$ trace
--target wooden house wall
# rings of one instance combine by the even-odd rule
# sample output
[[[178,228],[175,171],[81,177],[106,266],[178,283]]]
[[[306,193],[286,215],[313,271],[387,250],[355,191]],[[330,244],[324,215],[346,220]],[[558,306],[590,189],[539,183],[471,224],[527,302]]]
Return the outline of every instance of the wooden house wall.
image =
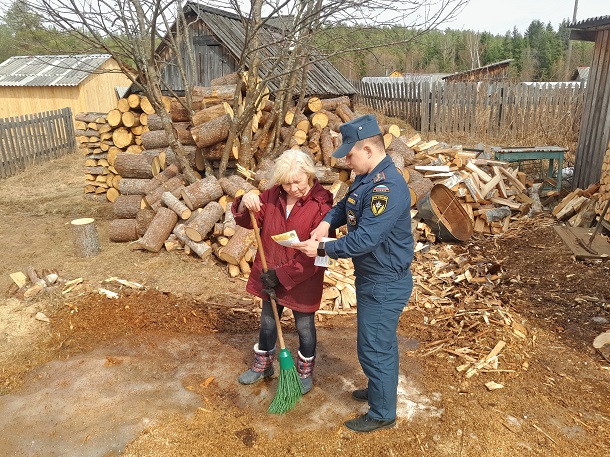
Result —
[[[107,112],[116,107],[117,100],[115,86],[127,87],[132,83],[123,73],[101,73],[88,76],[79,86],[8,86],[0,87],[0,118],[5,118],[38,113],[70,107],[73,113],[84,112]],[[105,68],[112,68],[112,63],[107,63]]]
[[[193,50],[195,65],[194,73],[190,68],[188,60],[185,61],[188,76],[197,86],[209,86],[212,79],[214,79],[237,71],[238,67],[237,62],[230,52],[218,42],[209,30],[201,20],[198,20],[191,25],[191,30],[193,42]],[[175,57],[169,58],[168,54],[169,52],[166,47],[166,54],[163,59],[169,63],[164,66],[162,77],[174,91],[183,91],[184,87],[176,61]],[[186,55],[186,50],[184,44],[181,44],[181,51],[182,55]]]
[[[610,136],[610,28],[597,32],[596,36],[593,59],[590,69],[589,79],[576,154],[574,174],[574,186],[583,188],[600,180],[603,160]]]

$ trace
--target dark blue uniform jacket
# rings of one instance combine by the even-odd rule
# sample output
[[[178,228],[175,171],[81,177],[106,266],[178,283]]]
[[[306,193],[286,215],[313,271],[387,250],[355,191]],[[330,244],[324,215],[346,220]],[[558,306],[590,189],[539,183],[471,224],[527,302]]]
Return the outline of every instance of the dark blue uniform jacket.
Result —
[[[348,234],[335,241],[326,243],[326,251],[330,258],[352,258],[354,264],[356,276],[384,278],[388,280],[402,278],[407,272],[413,258],[413,242],[410,212],[411,201],[408,187],[403,177],[398,171],[390,157],[386,156],[369,174],[357,176],[344,199],[329,211],[324,220],[330,223],[331,231],[347,223]]]

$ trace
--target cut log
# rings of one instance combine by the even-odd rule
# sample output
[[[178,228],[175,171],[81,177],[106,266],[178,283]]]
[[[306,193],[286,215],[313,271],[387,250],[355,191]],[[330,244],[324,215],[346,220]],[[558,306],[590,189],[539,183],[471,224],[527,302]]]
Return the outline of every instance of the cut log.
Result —
[[[113,211],[115,218],[120,219],[135,219],[137,215],[141,208],[142,200],[142,195],[120,195],[115,201],[113,207]]]
[[[119,175],[120,175],[124,178],[128,178],[149,179],[153,177],[153,161],[154,157],[140,154],[132,154],[124,152],[117,155],[114,161],[114,167]]]
[[[181,190],[184,189],[186,182],[183,175],[179,174],[154,189],[145,196],[144,199],[146,205],[154,209],[156,209],[160,204],[161,198],[164,192],[168,191],[169,193],[180,195]]]
[[[339,104],[336,109],[335,112],[343,121],[344,123],[356,119],[356,114],[345,104]]]
[[[161,199],[162,203],[172,210],[183,220],[187,220],[191,215],[191,210],[186,207],[186,205],[177,198],[171,193],[171,192],[167,191],[162,194]]]
[[[178,217],[175,212],[167,208],[160,207],[156,213],[148,228],[138,243],[139,246],[146,250],[153,252],[159,252],[163,246],[164,243],[172,231],[177,222]]]
[[[163,130],[163,125],[162,120],[160,116],[156,114],[149,114],[148,117],[147,121],[147,125],[149,129],[149,131],[152,131]]]
[[[95,219],[91,218],[80,218],[71,221],[73,240],[76,255],[80,257],[89,257],[98,255],[101,250]]]
[[[223,195],[223,191],[217,179],[213,176],[209,176],[200,180],[199,180],[185,188],[182,192],[182,198],[188,208],[192,210],[205,206],[210,202],[218,199]]]
[[[128,178],[121,178],[118,185],[118,189],[121,195],[145,195],[147,187],[149,183],[150,179]]]
[[[161,185],[179,174],[179,170],[177,165],[173,164],[168,166],[161,172],[155,176],[150,180],[146,189],[146,194],[152,191],[157,187]]]
[[[339,174],[340,173],[329,167],[323,166],[318,164],[316,167],[316,174],[320,183],[323,184],[331,184],[339,180]]]
[[[226,246],[223,247],[220,253],[220,258],[228,263],[232,265],[239,265],[239,261],[243,258],[246,252],[255,239],[254,231],[240,226],[237,226],[235,234],[230,239]]]
[[[340,97],[321,99],[321,109],[329,111],[334,111],[341,105],[349,106],[351,102],[350,101],[349,97],[345,96],[340,96]]]
[[[403,138],[394,138],[394,139],[388,149],[387,153],[398,153],[403,156],[403,160],[406,165],[412,165],[415,161],[415,154],[412,148],[408,147]]]
[[[204,148],[226,140],[228,136],[230,126],[232,121],[230,115],[224,115],[195,127],[191,131],[193,137],[198,148]]]
[[[109,233],[109,237],[110,241],[115,242],[127,242],[136,241],[138,238],[136,227],[137,222],[135,218],[133,219],[115,219],[110,222]]]
[[[173,230],[173,234],[187,247],[199,257],[202,259],[204,259],[209,256],[212,252],[212,248],[205,241],[199,242],[195,242],[190,239],[186,236],[185,229],[185,224],[177,223]]]
[[[134,143],[134,136],[130,130],[124,127],[119,127],[113,131],[112,136],[113,144],[117,147],[121,149],[125,148],[130,145]]]
[[[144,113],[151,115],[155,113],[155,111],[147,97],[141,97],[140,103],[140,107]]]
[[[198,111],[194,113],[191,122],[193,126],[198,126],[204,123],[212,120],[227,114],[232,118],[234,114],[233,110],[229,104],[225,102],[221,103],[223,104],[214,105]]]
[[[185,231],[188,238],[196,242],[199,242],[205,239],[208,234],[213,228],[215,224],[222,216],[224,212],[222,206],[215,201],[211,201],[205,206],[201,212],[200,212],[186,224]]]
[[[155,215],[155,211],[149,208],[144,208],[137,212],[136,219],[136,230],[138,237],[143,236],[153,219]]]
[[[151,130],[142,134],[141,138],[144,149],[156,149],[167,148],[169,145],[169,139],[164,129],[160,130]]]
[[[224,178],[219,179],[218,181],[222,188],[225,194],[226,194],[233,198],[244,194],[250,191],[257,191],[257,189],[251,184],[241,177],[237,175],[231,175],[230,177]]]
[[[335,150],[329,126],[322,129],[320,136],[320,146],[322,153],[323,164],[328,167],[331,166],[331,161],[332,155]]]

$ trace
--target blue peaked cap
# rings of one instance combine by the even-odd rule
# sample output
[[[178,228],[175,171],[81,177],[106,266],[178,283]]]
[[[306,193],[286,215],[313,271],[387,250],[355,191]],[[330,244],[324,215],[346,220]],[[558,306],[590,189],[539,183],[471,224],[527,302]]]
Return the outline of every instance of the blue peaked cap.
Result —
[[[375,115],[371,114],[367,114],[341,125],[340,130],[342,137],[342,143],[332,155],[334,158],[343,158],[349,153],[356,142],[368,138],[381,134],[381,132],[377,121]]]

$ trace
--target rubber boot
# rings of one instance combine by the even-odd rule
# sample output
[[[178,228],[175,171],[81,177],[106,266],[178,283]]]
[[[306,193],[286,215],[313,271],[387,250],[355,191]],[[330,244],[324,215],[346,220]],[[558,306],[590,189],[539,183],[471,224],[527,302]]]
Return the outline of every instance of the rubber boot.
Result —
[[[315,355],[309,358],[305,358],[298,350],[297,371],[302,383],[302,391],[303,395],[307,394],[311,390],[312,386],[312,382],[313,372],[315,364]]]
[[[275,352],[275,348],[269,351],[262,351],[258,349],[258,343],[254,345],[254,362],[252,368],[246,371],[239,376],[238,381],[240,384],[247,385],[253,384],[262,379],[270,377],[274,374],[273,364]]]

